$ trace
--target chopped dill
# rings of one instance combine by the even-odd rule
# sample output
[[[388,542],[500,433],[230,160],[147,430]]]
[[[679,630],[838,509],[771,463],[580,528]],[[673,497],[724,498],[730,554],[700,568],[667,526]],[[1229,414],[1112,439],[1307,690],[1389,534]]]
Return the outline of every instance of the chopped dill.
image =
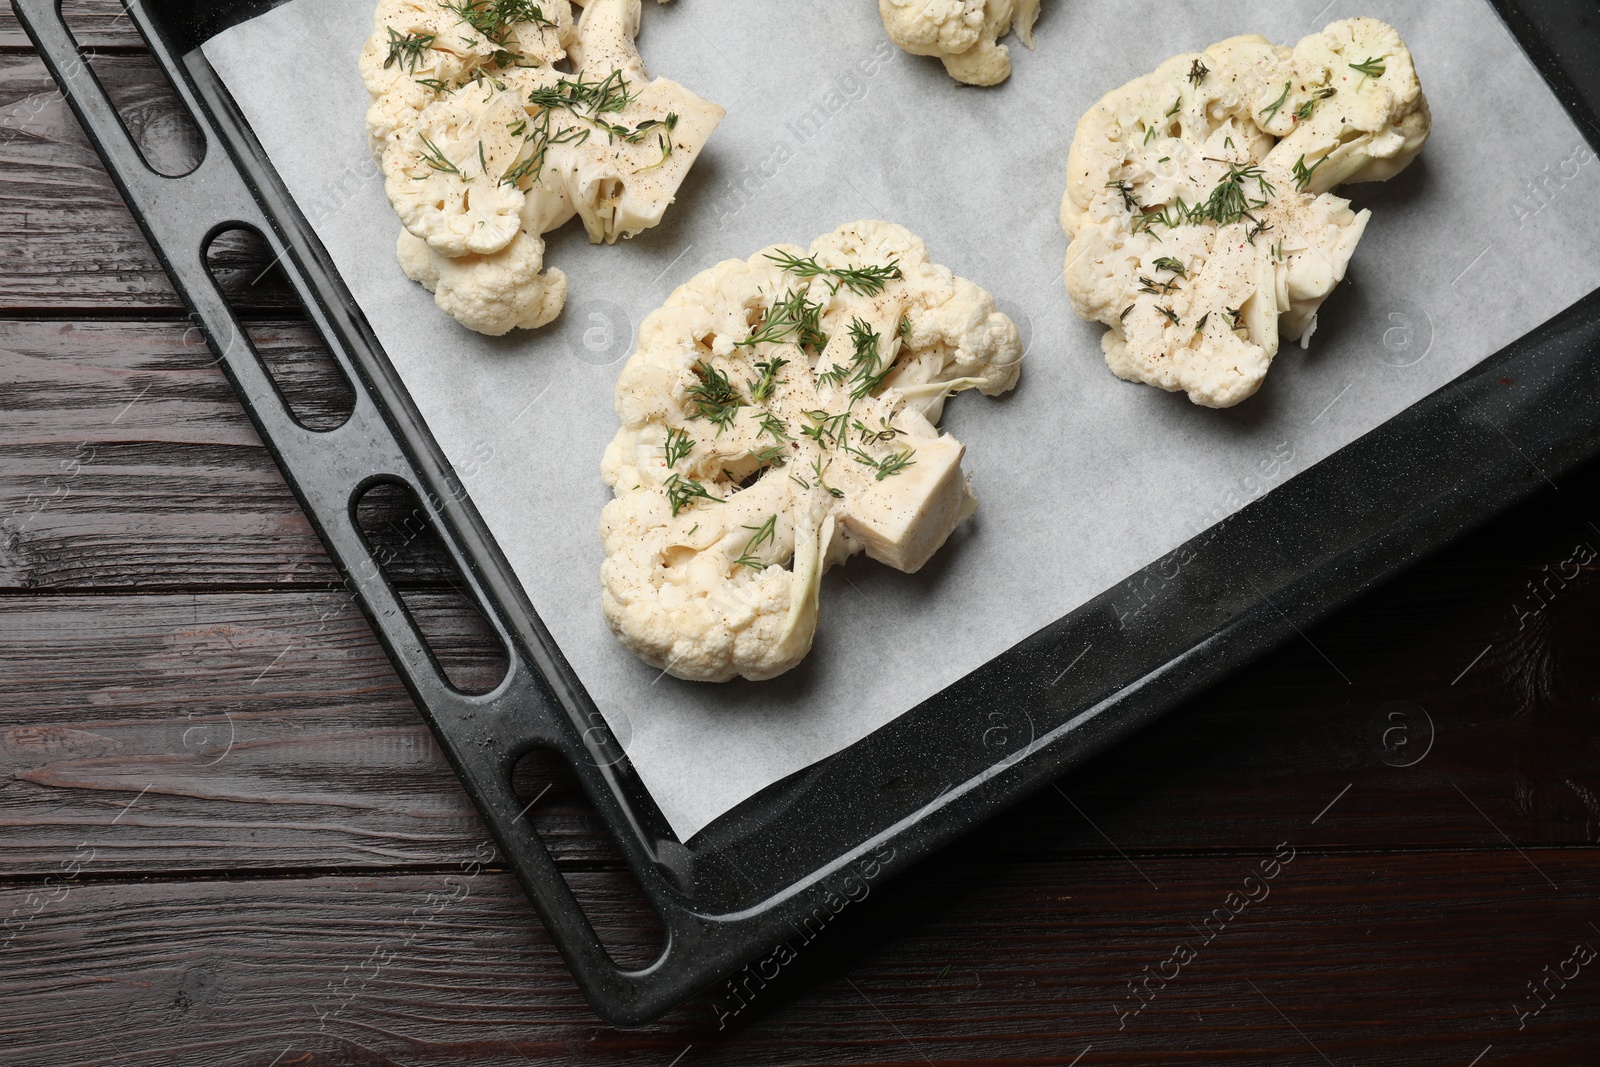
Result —
[[[702,360],[696,363],[693,369],[698,381],[688,389],[689,402],[695,407],[691,417],[705,418],[717,426],[719,435],[732,424],[742,403],[726,374]]]
[[[1305,158],[1303,154],[1294,166],[1292,173],[1298,191],[1303,192],[1307,191],[1315,173],[1330,157],[1324,156],[1308,168],[1306,164]]]
[[[842,287],[859,296],[872,297],[882,293],[889,282],[903,277],[898,258],[885,265],[839,269],[823,267],[813,258],[796,257],[788,252],[768,253],[766,258],[780,266],[785,272],[804,279],[826,277],[830,279],[833,293]]]
[[[901,452],[883,459],[877,465],[876,480],[881,482],[890,477],[900,474],[908,467],[915,464],[915,451],[908,448]]]
[[[387,69],[398,64],[409,73],[415,73],[425,53],[433,44],[436,39],[434,34],[400,34],[392,27],[388,27],[389,47],[387,58],[383,66]]]
[[[763,570],[769,565],[754,554],[765,545],[776,545],[776,527],[777,515],[772,515],[760,527],[745,525],[740,528],[754,532],[743,548],[741,557],[733,563],[735,567],[746,567],[756,570]]]
[[[1362,74],[1366,77],[1381,78],[1386,74],[1386,61],[1388,57],[1386,53],[1383,57],[1369,58],[1361,64],[1349,64],[1350,68]]]
[[[678,463],[692,453],[695,446],[695,442],[686,431],[679,429],[669,429],[664,447],[664,457],[667,465],[675,467]]]
[[[820,350],[826,347],[828,340],[820,328],[822,305],[808,301],[802,292],[795,290],[778,299],[767,312],[761,327],[738,345],[748,347],[763,343],[791,343]]]
[[[1282,93],[1278,99],[1263,112],[1263,122],[1269,124],[1287,102],[1293,83],[1286,82]]]
[[[672,514],[675,519],[684,509],[692,506],[698,500],[718,501],[719,499],[708,492],[702,484],[690,478],[683,478],[675,473],[667,479],[665,486]]]
[[[778,373],[791,361],[776,357],[770,360],[756,363],[755,367],[761,376],[755,381],[749,383],[751,397],[756,404],[763,404],[771,398],[778,383]]]

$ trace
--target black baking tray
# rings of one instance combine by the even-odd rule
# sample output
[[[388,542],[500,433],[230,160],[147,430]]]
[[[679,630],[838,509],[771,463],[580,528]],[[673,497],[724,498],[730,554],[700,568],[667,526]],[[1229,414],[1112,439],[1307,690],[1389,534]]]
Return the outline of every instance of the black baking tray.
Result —
[[[1302,629],[1600,451],[1600,293],[1596,293],[1461,378],[849,749],[763,791],[686,843],[676,840],[520,587],[320,245],[197,46],[212,34],[276,6],[266,0],[129,0],[130,14],[209,144],[202,164],[182,178],[154,174],[140,154],[59,14],[60,0],[12,0],[20,19],[84,126],[352,589],[591,1005],[607,1021],[643,1024],[793,938],[807,938],[870,883],[891,876],[1284,641]],[[412,487],[510,655],[510,673],[491,694],[470,697],[451,688],[357,528],[352,502],[379,481]],[[527,819],[510,780],[517,760],[539,747],[555,751],[578,777],[668,932],[664,953],[643,970],[615,965]],[[317,433],[298,426],[204,261],[212,237],[243,225],[264,236],[357,396],[353,417],[339,429]],[[1594,146],[1600,145],[1600,5],[1593,0],[1494,0],[1503,18]]]

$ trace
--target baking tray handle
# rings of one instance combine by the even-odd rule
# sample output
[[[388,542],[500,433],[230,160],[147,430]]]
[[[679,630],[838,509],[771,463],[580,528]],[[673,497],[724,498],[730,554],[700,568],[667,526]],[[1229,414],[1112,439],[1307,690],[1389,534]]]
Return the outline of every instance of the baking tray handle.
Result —
[[[643,972],[628,972],[614,964],[510,787],[516,756],[535,745],[553,746],[570,761],[583,758],[582,743],[563,723],[556,698],[526,660],[513,654],[510,674],[494,692],[473,697],[452,689],[398,594],[385,578],[357,523],[353,507],[365,490],[381,480],[410,487],[482,607],[489,602],[442,512],[415,482],[414,467],[367,390],[357,388],[354,412],[342,427],[321,433],[297,424],[206,261],[207,248],[217,233],[246,226],[266,240],[341,370],[355,382],[359,372],[313,290],[289,241],[273,226],[212,130],[185,79],[173,77],[173,88],[208,141],[202,163],[185,175],[168,176],[152,170],[63,19],[58,0],[12,0],[17,16],[89,137],[235,388],[361,605],[476,802],[553,940],[596,1010],[614,1023],[637,1024],[652,1019],[694,990],[678,959],[707,933],[699,922],[670,923],[664,956]],[[129,13],[165,71],[181,70],[135,0],[128,0]],[[485,611],[508,650],[516,647],[494,611]]]

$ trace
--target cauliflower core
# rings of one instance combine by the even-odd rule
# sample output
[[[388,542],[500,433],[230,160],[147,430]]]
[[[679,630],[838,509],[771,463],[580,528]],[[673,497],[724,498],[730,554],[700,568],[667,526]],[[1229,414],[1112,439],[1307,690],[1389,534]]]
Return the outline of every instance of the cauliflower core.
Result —
[[[880,15],[894,43],[911,54],[941,58],[949,74],[961,83],[978,86],[995,86],[1010,78],[1011,68],[1008,46],[997,43],[1015,28],[1019,37],[1030,49],[1034,47],[1034,27],[1039,14],[1041,0],[879,0]]]
[[[1336,23],[1290,50],[1256,36],[1235,37],[1196,55],[1180,56],[1102,99],[1081,121],[1070,154],[1061,222],[1071,241],[1065,264],[1065,284],[1078,316],[1111,327],[1102,342],[1109,367],[1121,378],[1186,393],[1195,404],[1216,408],[1232,407],[1258,392],[1283,340],[1309,342],[1320,307],[1342,279],[1371,216],[1330,192],[1343,183],[1389,179],[1410,164],[1428,139],[1432,120],[1410,54],[1395,29],[1374,19],[1359,18]]]
[[[613,243],[659,224],[701,150],[726,112],[666,78],[650,81],[635,44],[642,12],[639,0],[381,0],[359,67],[373,101],[368,114],[369,140],[383,167],[387,194],[404,226],[396,252],[407,275],[433,292],[440,308],[474,331],[494,335],[547,325],[566,303],[567,279],[561,271],[544,271],[545,234],[580,216],[593,243]],[[573,2],[583,7],[581,18],[573,18]]]
[[[602,515],[604,613],[621,643],[654,667],[690,681],[767,680],[792,669],[809,653],[818,621],[819,586],[824,571],[861,552],[908,574],[919,570],[978,506],[961,466],[965,447],[936,428],[946,396],[972,388],[994,397],[1015,387],[1022,357],[1017,329],[982,289],[930,261],[924,243],[901,226],[861,221],[818,239],[809,251],[777,245],[745,261],[724,261],[680,288],[642,324],[639,343],[615,388],[621,429],[603,457],[603,478],[616,494]]]

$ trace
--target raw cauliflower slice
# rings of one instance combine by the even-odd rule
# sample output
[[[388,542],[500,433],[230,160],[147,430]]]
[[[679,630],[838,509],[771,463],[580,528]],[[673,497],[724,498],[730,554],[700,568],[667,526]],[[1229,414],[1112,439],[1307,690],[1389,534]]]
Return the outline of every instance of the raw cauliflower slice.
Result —
[[[1196,405],[1231,408],[1258,392],[1284,340],[1308,343],[1320,308],[1342,279],[1371,218],[1331,192],[1343,182],[1387,179],[1410,165],[1428,138],[1431,118],[1410,55],[1394,28],[1364,17],[1336,23],[1289,50],[1258,36],[1233,37],[1198,54],[1180,56],[1103,98],[1081,121],[1070,154],[1060,222],[1071,239],[1063,276],[1076,314],[1110,327],[1102,342],[1108,365],[1121,378],[1187,394]]]
[[[501,0],[498,7],[487,0],[450,5],[447,0],[380,0],[374,15],[374,29],[359,58],[360,73],[373,101],[367,115],[372,154],[379,160],[396,136],[412,125],[427,106],[444,96],[451,87],[471,82],[482,71],[497,71],[505,62],[518,66],[549,66],[563,58],[576,30],[568,3],[551,0]],[[495,24],[502,12],[508,17]]]
[[[879,0],[879,13],[894,44],[914,55],[940,57],[950,75],[958,81],[973,86],[995,86],[1007,80],[1012,72],[1008,46],[998,43],[1015,29],[1020,39],[1031,49],[1035,46],[1034,31],[1042,0]]]
[[[982,289],[930,261],[925,244],[901,226],[861,221],[818,239],[810,249],[776,245],[747,260],[721,262],[678,289],[642,324],[638,347],[619,378],[615,396],[622,427],[605,454],[601,473],[616,495],[601,516],[603,611],[618,641],[652,666],[689,681],[768,680],[793,668],[809,653],[818,623],[820,581],[826,571],[860,552],[909,574],[919,570],[978,507],[962,465],[965,448],[935,427],[946,396],[973,388],[995,397],[1016,387],[1022,351],[1017,329]]]
[[[667,78],[650,81],[635,44],[641,16],[641,0],[589,0],[576,20],[570,0],[383,0],[361,66],[374,102],[369,124],[385,173],[387,194],[405,229],[396,247],[405,274],[434,292],[438,306],[470,329],[494,335],[546,325],[562,311],[568,287],[563,273],[544,273],[545,234],[580,216],[593,243],[612,243],[658,225],[725,112]],[[574,73],[557,68],[570,54]]]

